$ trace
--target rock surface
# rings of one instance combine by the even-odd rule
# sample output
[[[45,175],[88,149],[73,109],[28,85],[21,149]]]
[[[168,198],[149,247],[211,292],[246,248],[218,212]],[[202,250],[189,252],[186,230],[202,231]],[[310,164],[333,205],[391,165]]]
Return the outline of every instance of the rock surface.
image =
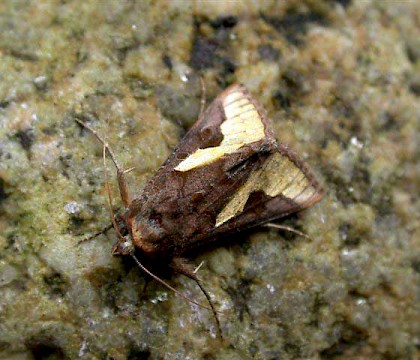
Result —
[[[420,7],[417,2],[342,1],[152,1],[65,2],[5,0],[0,7],[0,359],[64,358],[109,359],[414,359],[419,357],[420,311],[419,149],[420,97]],[[225,313],[221,318],[226,343],[218,342],[212,314],[189,304],[153,281],[144,292],[145,277],[130,261],[112,257],[110,250],[116,237],[113,232],[77,246],[78,241],[109,224],[100,144],[73,121],[80,115],[108,139],[123,166],[136,168],[129,176],[131,190],[137,194],[196,119],[200,106],[200,73],[205,81],[208,102],[235,80],[244,83],[272,117],[278,139],[298,151],[322,179],[328,193],[323,201],[305,212],[283,221],[311,235],[312,241],[262,228],[241,234],[224,246],[199,255],[192,263],[205,262],[199,273],[217,308]],[[169,282],[196,300],[205,301],[193,282],[174,274]],[[115,206],[121,207],[114,184]]]

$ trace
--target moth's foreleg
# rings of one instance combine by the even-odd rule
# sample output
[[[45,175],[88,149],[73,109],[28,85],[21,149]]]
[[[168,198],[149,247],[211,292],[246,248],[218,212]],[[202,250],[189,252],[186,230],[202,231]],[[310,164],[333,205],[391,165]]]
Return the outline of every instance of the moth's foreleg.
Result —
[[[193,270],[186,260],[182,258],[174,258],[169,266],[176,272],[186,276],[191,279],[194,280],[206,298],[209,304],[216,322],[217,330],[219,336],[223,341],[223,335],[219,319],[217,315],[217,312],[212,302],[211,298],[209,294],[206,290],[201,283],[201,280],[197,277],[197,272],[201,266],[202,266],[203,262],[197,267]]]
[[[113,228],[113,224],[109,224],[101,230],[92,235],[89,236],[77,242],[77,246],[78,245],[85,242],[92,240],[98,236],[103,234],[107,232],[109,230]]]
[[[78,118],[75,118],[75,121],[92,133],[103,145],[106,149],[107,152],[114,164],[117,170],[117,179],[119,187],[120,195],[126,209],[131,204],[131,198],[129,192],[127,182],[125,176],[126,172],[127,173],[134,169],[132,168],[125,170],[119,165],[113,152],[108,143],[99,135],[97,131]]]

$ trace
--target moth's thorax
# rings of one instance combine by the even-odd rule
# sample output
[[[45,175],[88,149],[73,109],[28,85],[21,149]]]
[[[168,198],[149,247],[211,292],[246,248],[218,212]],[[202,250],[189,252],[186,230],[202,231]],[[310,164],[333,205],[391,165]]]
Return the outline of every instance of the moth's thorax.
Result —
[[[163,248],[160,240],[162,236],[162,230],[159,225],[158,221],[153,221],[148,217],[142,216],[142,212],[136,212],[133,214],[128,216],[127,220],[127,224],[131,234],[134,246],[142,252],[148,256],[153,257],[161,255],[163,256],[162,251]]]

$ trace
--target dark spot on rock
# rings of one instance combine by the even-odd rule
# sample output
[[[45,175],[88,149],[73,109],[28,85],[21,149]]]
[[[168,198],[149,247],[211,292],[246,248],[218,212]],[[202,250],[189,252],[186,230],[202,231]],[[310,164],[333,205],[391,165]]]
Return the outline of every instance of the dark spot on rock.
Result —
[[[285,352],[293,358],[301,358],[302,354],[301,348],[297,344],[289,342],[286,342],[284,346],[284,348]],[[280,354],[276,357],[272,357],[275,359],[280,359]]]
[[[371,184],[371,174],[369,170],[368,166],[370,159],[363,154],[361,154],[359,161],[355,166],[352,172],[351,177],[351,183],[353,187],[352,198],[361,201],[364,199],[371,199],[371,193],[372,189]],[[382,209],[388,211],[389,213],[390,208],[386,209]],[[380,211],[381,209],[377,209]]]
[[[360,299],[364,299],[364,300],[368,301],[368,297],[357,289],[350,289],[348,292],[349,297],[354,299],[356,300]]]
[[[10,344],[8,342],[1,340],[0,341],[0,351],[2,351],[2,352],[6,350],[10,347]]]
[[[417,271],[415,272],[420,273],[420,259],[414,259],[411,261],[411,265],[414,271]]]
[[[198,70],[210,68],[215,68],[219,71],[217,76],[219,84],[221,83],[219,78],[223,78],[222,81],[236,70],[236,66],[230,55],[232,48],[230,45],[231,41],[231,35],[232,28],[237,21],[228,17],[224,17],[217,21],[212,23],[207,20],[197,17],[194,22],[195,30],[195,36],[190,57],[190,66]],[[209,25],[213,26],[210,32],[206,31],[205,35],[201,29],[205,24],[207,30]]]
[[[26,341],[25,344],[27,348],[32,354],[34,359],[38,360],[45,359],[65,359],[66,357],[64,352],[62,348],[56,344],[56,340],[49,335],[43,334],[37,337],[34,337]]]
[[[32,53],[30,49],[11,49],[10,51],[10,55],[18,59],[25,61],[34,62],[39,60],[39,56],[33,52]]]
[[[62,165],[65,169],[67,169],[71,167],[71,160],[73,156],[72,154],[67,154],[65,155],[61,155],[59,156],[59,160]]]
[[[289,92],[287,89],[280,89],[274,93],[273,97],[274,103],[276,106],[277,107],[285,109],[289,109],[291,105],[290,93]]]
[[[295,93],[297,93],[301,94],[305,92],[307,80],[305,76],[301,73],[292,68],[286,71],[283,75],[281,80],[287,87],[288,88]]]
[[[331,107],[335,117],[339,118],[343,117],[347,119],[349,119],[354,118],[355,114],[355,104],[356,100],[352,98],[347,98],[340,93],[341,94],[336,94],[334,99],[331,105]]]
[[[302,74],[292,68],[286,71],[282,76],[280,81],[278,90],[273,94],[274,103],[278,105],[279,107],[287,109],[291,107],[292,103],[308,92],[310,88],[309,80]]]
[[[351,350],[351,353],[357,353],[357,349],[361,348],[365,345],[366,341],[366,335],[356,329],[351,327],[345,328],[341,330],[342,336],[330,347],[320,352],[320,358],[325,359],[347,358],[346,354],[348,350]]]
[[[420,48],[419,50],[420,41],[416,38],[408,38],[406,44],[406,48],[405,46],[407,56],[410,62],[414,64],[420,59]]]
[[[239,313],[239,317],[242,322],[244,314],[248,311],[248,301],[250,294],[250,282],[246,280],[241,280],[237,287],[233,288],[229,287],[226,290],[232,299],[235,307]]]
[[[387,111],[385,111],[381,116],[381,121],[380,130],[387,131],[392,131],[397,130],[399,129],[401,124],[396,118],[394,115]]]
[[[164,56],[163,54],[162,60],[166,67],[170,70],[174,69],[173,68],[173,64],[170,56],[165,54]]]
[[[24,130],[19,130],[15,135],[18,140],[23,148],[27,151],[30,151],[31,146],[32,146],[35,139],[35,135],[33,129],[29,128],[28,128]]]
[[[236,64],[229,58],[225,57],[222,59],[223,69],[224,73],[227,74],[232,74],[234,73],[236,69]]]
[[[217,29],[220,28],[232,28],[236,26],[238,22],[238,18],[235,16],[230,16],[232,15],[228,16],[224,16],[218,17],[214,20],[210,22],[212,27]]]
[[[213,40],[207,39],[199,35],[195,37],[193,44],[191,56],[190,61],[190,65],[195,69],[199,70],[214,67],[216,60],[216,51],[218,48],[218,44]]]
[[[111,309],[116,313],[120,311],[122,291],[124,287],[123,281],[127,274],[133,266],[133,263],[128,261],[123,256],[122,265],[122,272],[118,270],[101,267],[97,267],[87,275],[87,279],[99,290],[99,294],[103,305]]]
[[[419,96],[420,96],[420,76],[416,76],[416,77],[411,78],[409,82],[409,89],[414,95]]]
[[[41,130],[43,134],[48,135],[53,135],[57,134],[57,130],[55,126],[52,126],[44,128]]]
[[[10,234],[6,237],[7,241],[6,249],[13,248],[17,249],[16,248],[18,247],[17,242],[18,244],[18,236],[14,233]]]
[[[305,13],[297,12],[293,10],[289,10],[284,16],[280,18],[267,15],[262,15],[263,20],[271,25],[280,33],[291,43],[295,45],[301,45],[303,42],[303,37],[306,33],[308,28],[311,24],[327,25],[327,21],[325,17],[319,14],[312,12]]]
[[[339,4],[346,8],[352,3],[352,0],[331,0],[331,1]]]
[[[346,223],[339,225],[339,235],[341,240],[345,241],[348,237],[348,235],[351,225],[347,223]]]
[[[72,156],[73,158],[72,154],[68,154],[64,155],[60,155],[59,157],[59,161],[62,166],[62,172],[61,170],[62,175],[66,177],[66,178],[70,178],[70,176],[68,170],[72,168],[71,162]]]
[[[258,51],[259,55],[262,60],[273,61],[277,61],[280,57],[280,50],[276,48],[275,48],[270,44],[264,44],[260,46],[259,45]]]
[[[154,93],[157,100],[158,106],[161,112],[165,117],[186,128],[192,125],[196,119],[200,108],[200,102],[198,97],[187,90],[172,87],[163,85],[161,86],[155,86]]]
[[[134,36],[121,36],[115,35],[117,36],[111,36],[111,42],[110,47],[113,51],[121,66],[124,61],[127,55],[130,51],[139,47],[140,43],[139,39]],[[86,55],[83,54],[82,57]]]
[[[254,343],[253,343],[249,346],[248,350],[252,357],[255,358],[257,353],[259,349],[259,347]]]
[[[339,234],[344,246],[347,248],[353,248],[357,247],[360,243],[361,241],[360,236],[357,236],[353,230],[351,224],[346,223],[339,225]]]
[[[80,233],[78,232],[80,231],[75,231],[80,228],[84,222],[84,219],[80,217],[75,214],[73,214],[70,216],[69,223],[70,230],[76,234]]]
[[[150,359],[151,353],[149,349],[143,350],[131,349],[128,354],[127,359],[128,360],[146,360]]]
[[[5,183],[3,179],[1,177],[0,180],[0,203],[3,199],[4,201],[8,196],[8,194],[6,194],[5,189]]]
[[[69,285],[65,279],[63,278],[61,274],[57,272],[52,273],[44,276],[43,280],[47,287],[46,291],[49,295],[54,296],[63,296],[65,295],[67,290],[66,289],[70,286]]]
[[[0,101],[0,109],[3,109],[7,107],[10,103],[11,102],[7,100],[4,100]]]
[[[138,79],[134,78],[128,78],[127,80],[129,85],[133,96],[137,99],[145,99],[153,95],[154,89],[154,87],[145,83]]]
[[[235,73],[236,67],[232,60],[226,57],[220,59],[221,64],[221,68],[220,72],[219,72],[216,77],[218,85],[219,84],[221,88],[225,88],[229,86],[232,82],[234,73]]]

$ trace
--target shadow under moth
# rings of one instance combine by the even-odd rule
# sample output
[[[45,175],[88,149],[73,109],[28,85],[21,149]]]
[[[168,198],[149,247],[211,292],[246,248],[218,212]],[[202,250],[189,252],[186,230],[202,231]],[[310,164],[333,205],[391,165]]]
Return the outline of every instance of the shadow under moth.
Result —
[[[195,280],[209,302],[209,306],[201,305],[193,300],[187,300],[213,311],[220,333],[220,326],[216,311],[196,273],[184,259],[185,254],[230,233],[263,224],[309,207],[321,199],[324,193],[314,176],[301,159],[288,147],[275,140],[270,120],[242,84],[233,84],[221,93],[210,105],[186,134],[179,145],[155,174],[146,184],[139,196],[131,199],[125,178],[127,171],[120,167],[111,149],[95,130],[81,120],[75,120],[93,133],[103,143],[103,157],[107,152],[117,168],[117,177],[124,210],[114,217],[108,181],[106,177],[112,223],[105,231],[113,227],[119,237],[112,250],[113,255],[130,255],[142,270],[181,296],[187,297],[148,269],[170,268]]]

